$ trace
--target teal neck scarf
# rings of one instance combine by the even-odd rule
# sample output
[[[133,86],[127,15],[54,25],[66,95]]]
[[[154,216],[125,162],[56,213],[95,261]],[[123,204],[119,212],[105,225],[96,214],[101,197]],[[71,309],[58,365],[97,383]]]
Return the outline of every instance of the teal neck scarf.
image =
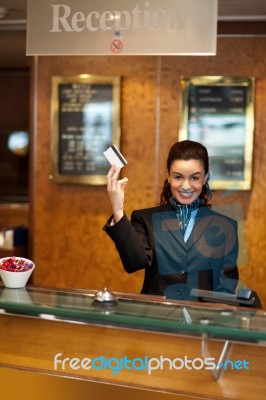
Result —
[[[191,204],[185,205],[180,203],[173,197],[170,198],[170,203],[174,209],[175,209],[177,214],[178,222],[180,229],[182,232],[184,234],[190,220],[192,211],[193,211],[201,207],[204,207],[204,203],[198,198],[193,202]]]

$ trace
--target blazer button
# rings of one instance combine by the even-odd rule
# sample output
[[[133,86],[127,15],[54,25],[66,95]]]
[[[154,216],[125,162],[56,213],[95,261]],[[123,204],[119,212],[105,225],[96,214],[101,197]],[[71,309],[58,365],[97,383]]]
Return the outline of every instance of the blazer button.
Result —
[[[179,275],[182,276],[184,276],[185,272],[186,271],[182,270],[180,272],[179,270]]]
[[[180,296],[183,294],[183,290],[182,289],[178,289],[177,291],[177,295]]]

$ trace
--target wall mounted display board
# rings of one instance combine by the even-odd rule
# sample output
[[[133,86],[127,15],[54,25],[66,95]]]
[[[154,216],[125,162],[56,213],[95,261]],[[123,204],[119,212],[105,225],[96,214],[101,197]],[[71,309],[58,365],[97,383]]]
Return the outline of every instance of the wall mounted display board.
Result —
[[[119,149],[120,143],[120,77],[112,77],[88,75],[83,75],[69,77],[60,77],[56,76],[52,78],[52,97],[51,104],[52,126],[52,153],[53,167],[52,178],[56,183],[87,184],[100,185],[106,183],[106,175],[110,166],[103,153],[110,145],[115,144]]]
[[[252,174],[253,142],[254,122],[254,93],[255,79],[251,78],[212,76],[181,77],[181,125],[179,135],[180,140],[188,139],[200,142],[207,147],[210,159],[210,185],[212,189],[223,190],[251,190]]]

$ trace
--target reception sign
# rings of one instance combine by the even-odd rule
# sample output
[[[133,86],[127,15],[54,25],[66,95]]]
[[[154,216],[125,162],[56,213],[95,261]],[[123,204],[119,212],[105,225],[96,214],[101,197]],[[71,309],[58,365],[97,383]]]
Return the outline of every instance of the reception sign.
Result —
[[[164,55],[216,55],[216,43],[218,4],[218,0],[154,0],[150,1],[142,0],[66,0],[62,1],[54,0],[28,0],[27,33],[27,42],[26,51],[27,55]]]
[[[215,76],[198,76],[181,78],[181,127],[178,139],[188,139],[200,142],[207,147],[210,159],[210,184],[212,189],[247,190],[251,189],[253,148],[254,114],[254,78],[238,78]]]

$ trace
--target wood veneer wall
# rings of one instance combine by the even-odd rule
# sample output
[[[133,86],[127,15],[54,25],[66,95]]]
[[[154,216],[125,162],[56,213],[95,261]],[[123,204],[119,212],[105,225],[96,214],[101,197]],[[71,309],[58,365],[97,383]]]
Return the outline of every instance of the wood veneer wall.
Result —
[[[254,76],[256,80],[255,103],[255,126],[254,145],[253,186],[251,191],[241,191],[225,194],[219,191],[214,192],[212,204],[238,203],[243,212],[248,258],[247,262],[239,267],[241,280],[259,292],[266,308],[265,272],[266,262],[265,196],[266,188],[266,60],[266,37],[254,38],[218,38],[217,55],[208,57],[133,56],[87,57],[39,57],[38,66],[38,125],[35,137],[36,150],[34,211],[33,256],[37,266],[33,276],[35,285],[59,287],[101,289],[106,285],[110,290],[132,292],[140,292],[144,273],[140,272],[128,276],[123,270],[114,245],[101,229],[111,212],[105,186],[59,185],[54,183],[48,178],[51,173],[51,156],[50,149],[51,133],[50,116],[51,82],[52,76],[69,76],[85,73],[100,75],[119,75],[122,79],[121,102],[121,149],[128,161],[128,166],[123,169],[123,176],[127,175],[129,179],[126,195],[125,209],[129,216],[133,209],[152,206],[158,201],[161,188],[166,173],[165,162],[169,147],[178,140],[179,116],[180,76],[196,75]]]

